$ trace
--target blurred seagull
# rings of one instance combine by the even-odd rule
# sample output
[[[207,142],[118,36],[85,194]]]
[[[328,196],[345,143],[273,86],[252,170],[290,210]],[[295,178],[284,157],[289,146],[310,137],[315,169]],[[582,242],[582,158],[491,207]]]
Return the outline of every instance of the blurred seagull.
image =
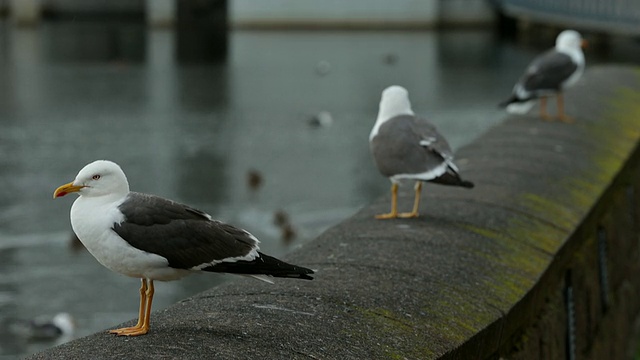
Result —
[[[247,186],[250,190],[254,192],[258,190],[262,185],[264,181],[263,178],[262,174],[257,170],[253,169],[249,169],[246,174]]]
[[[586,46],[586,42],[579,33],[573,30],[565,30],[558,35],[555,47],[540,55],[533,60],[514,87],[511,97],[499,105],[511,112],[526,112],[531,106],[531,100],[540,98],[540,116],[545,120],[549,121],[554,118],[547,113],[546,107],[547,97],[556,95],[558,112],[556,118],[565,122],[573,122],[573,119],[564,113],[564,104],[562,91],[576,83],[583,73],[585,65],[585,59],[581,48]]]
[[[315,70],[316,74],[322,77],[328,75],[331,71],[331,64],[329,61],[325,60],[321,60],[319,61],[318,61],[315,67]]]
[[[289,216],[287,212],[281,209],[276,211],[275,211],[273,215],[273,224],[277,226],[278,227],[282,227],[290,223]]]
[[[408,97],[408,91],[400,86],[390,86],[383,91],[377,119],[369,138],[371,151],[379,171],[392,182],[391,191],[392,195],[391,212],[375,216],[379,219],[387,219],[399,217],[408,218],[417,217],[423,180],[445,185],[459,186],[469,188],[475,185],[471,182],[462,180],[459,175],[457,166],[453,162],[453,155],[449,145],[442,135],[438,133],[434,125],[426,120],[415,116]],[[413,209],[410,213],[397,213],[397,198],[398,182],[403,179],[415,180],[415,197]]]
[[[310,118],[309,123],[310,127],[320,128],[324,128],[328,127],[332,125],[334,121],[331,113],[327,111],[321,111],[316,114]]]
[[[30,340],[41,341],[53,340],[60,337],[72,335],[75,330],[75,322],[73,318],[69,313],[64,312],[56,314],[53,318],[43,316],[28,320],[16,320],[11,323],[10,328],[12,333]]]

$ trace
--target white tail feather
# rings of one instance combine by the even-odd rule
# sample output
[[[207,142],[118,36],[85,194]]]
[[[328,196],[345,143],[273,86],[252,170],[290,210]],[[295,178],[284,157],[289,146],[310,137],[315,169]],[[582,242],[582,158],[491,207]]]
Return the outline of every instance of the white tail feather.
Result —
[[[508,113],[513,114],[519,114],[521,115],[526,113],[529,112],[534,105],[535,101],[526,101],[528,102],[516,103],[512,103],[508,105],[507,104],[506,110]]]
[[[242,275],[245,276],[250,277],[258,280],[263,281],[270,284],[274,284],[274,283],[270,278],[268,275]]]

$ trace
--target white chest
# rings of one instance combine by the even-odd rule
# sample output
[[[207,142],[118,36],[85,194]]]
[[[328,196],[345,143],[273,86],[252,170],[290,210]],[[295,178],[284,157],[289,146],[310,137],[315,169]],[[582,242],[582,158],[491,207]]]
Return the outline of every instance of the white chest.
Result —
[[[113,224],[122,222],[124,218],[114,205],[81,197],[73,203],[70,216],[72,227],[77,236],[91,254],[104,266],[113,271],[132,277],[157,278],[157,272],[163,272],[168,269],[168,263],[166,259],[160,256],[142,251],[133,247],[117,235],[112,229]]]

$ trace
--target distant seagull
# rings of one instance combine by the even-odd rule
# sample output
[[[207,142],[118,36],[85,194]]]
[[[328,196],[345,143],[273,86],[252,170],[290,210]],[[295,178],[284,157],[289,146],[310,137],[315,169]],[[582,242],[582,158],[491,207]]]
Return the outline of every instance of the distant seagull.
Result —
[[[46,341],[55,339],[60,337],[72,335],[75,330],[75,322],[72,316],[68,313],[65,312],[56,314],[53,318],[45,317],[39,317],[29,320],[15,320],[11,322],[10,329],[13,334],[30,340],[39,341]]]
[[[312,280],[313,270],[289,264],[259,252],[259,240],[247,231],[213,219],[208,214],[183,204],[152,195],[129,191],[129,185],[125,174],[116,163],[100,160],[87,165],[79,172],[74,181],[59,187],[53,192],[54,199],[72,193],[80,194],[72,206],[70,216],[73,230],[91,254],[103,265],[109,269],[124,275],[141,279],[139,317],[136,326],[108,331],[116,335],[133,336],[146,334],[149,330],[151,308],[154,292],[154,281],[172,281],[200,271],[239,274],[271,282],[267,276]]]
[[[383,55],[382,60],[385,65],[393,66],[394,65],[398,62],[398,55],[394,53],[388,53]]]
[[[564,113],[564,104],[562,92],[567,88],[575,84],[582,75],[585,67],[585,59],[581,48],[587,45],[579,33],[573,30],[565,30],[557,36],[555,48],[547,51],[534,59],[514,87],[512,95],[509,99],[499,105],[513,112],[517,112],[518,103],[525,103],[540,97],[540,116],[545,120],[554,120],[547,112],[546,105],[547,97],[556,95],[558,111],[556,118],[565,122],[573,122],[573,119]]]
[[[377,120],[370,134],[370,148],[379,171],[392,182],[391,192],[392,196],[391,212],[375,216],[379,219],[387,219],[399,217],[408,218],[417,217],[423,180],[445,185],[459,186],[469,188],[475,185],[471,182],[462,180],[458,173],[458,169],[453,162],[453,155],[449,145],[442,135],[438,133],[434,125],[423,119],[415,116],[410,103],[407,90],[400,86],[391,86],[383,90]],[[404,179],[415,180],[415,197],[413,209],[410,213],[397,213],[397,193],[399,181]]]
[[[310,118],[309,123],[311,127],[319,128],[323,128],[330,127],[333,123],[334,122],[333,117],[331,113],[327,111],[321,111],[316,114]]]
[[[328,75],[331,71],[331,64],[329,61],[325,60],[321,60],[319,61],[318,61],[315,67],[315,70],[316,74],[322,77]]]

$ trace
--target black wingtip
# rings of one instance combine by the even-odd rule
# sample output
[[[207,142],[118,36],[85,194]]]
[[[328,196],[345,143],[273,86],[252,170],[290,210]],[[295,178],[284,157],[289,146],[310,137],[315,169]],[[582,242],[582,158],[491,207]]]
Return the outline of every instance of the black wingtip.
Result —
[[[472,188],[476,185],[472,182],[461,179],[458,173],[451,169],[450,171],[436,178],[427,181],[434,183],[441,184],[439,185],[455,186],[467,188]]]
[[[461,186],[465,188],[470,188],[468,189],[474,188],[475,184],[472,182],[463,180],[462,182],[461,180],[460,186]]]
[[[511,96],[510,98],[498,104],[498,107],[501,108],[505,108],[512,103],[517,101],[517,99],[515,96]]]
[[[315,274],[315,271],[304,267],[290,264],[259,252],[259,256],[251,261],[246,261],[242,260],[233,262],[221,262],[209,267],[202,269],[203,271],[249,275],[266,275],[274,277],[310,280],[315,279],[309,275]]]
[[[299,274],[298,278],[300,279],[309,280],[314,280],[314,277],[308,275],[310,274],[314,274],[315,272],[312,271],[311,273]]]

